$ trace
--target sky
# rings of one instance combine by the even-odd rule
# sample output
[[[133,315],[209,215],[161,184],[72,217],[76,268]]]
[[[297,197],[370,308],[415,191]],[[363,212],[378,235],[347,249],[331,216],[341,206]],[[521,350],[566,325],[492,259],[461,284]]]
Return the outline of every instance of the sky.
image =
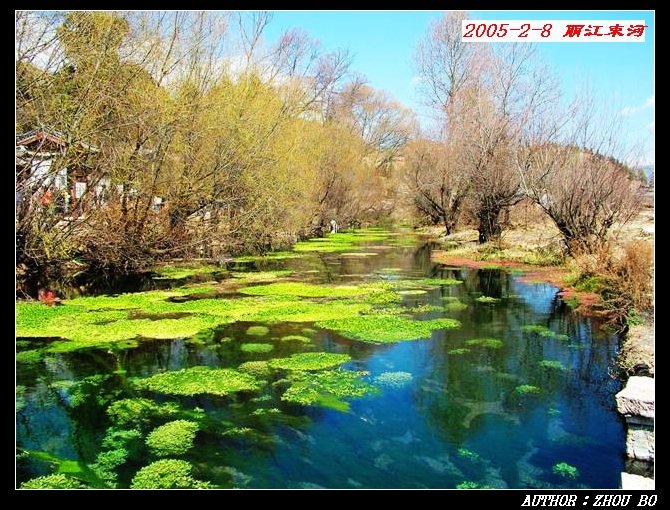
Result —
[[[622,114],[626,139],[629,146],[640,147],[637,164],[653,164],[655,160],[654,17],[654,11],[470,11],[471,19],[548,20],[554,19],[611,20],[644,20],[647,26],[644,43],[536,43],[541,59],[560,75],[566,96],[570,97],[587,86],[606,107]],[[428,110],[423,106],[417,83],[418,74],[413,64],[413,57],[417,42],[427,33],[430,22],[441,17],[445,11],[275,11],[271,24],[267,27],[265,35],[268,42],[274,42],[284,30],[301,27],[321,43],[324,50],[347,49],[353,54],[352,70],[365,75],[373,87],[385,90],[400,102],[416,111],[423,126],[429,121]]]

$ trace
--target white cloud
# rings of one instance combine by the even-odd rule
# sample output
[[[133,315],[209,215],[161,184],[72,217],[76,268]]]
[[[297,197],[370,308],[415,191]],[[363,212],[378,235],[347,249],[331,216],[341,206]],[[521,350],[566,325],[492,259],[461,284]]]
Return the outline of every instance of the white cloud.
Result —
[[[651,95],[653,96],[648,97],[644,103],[644,104],[637,106],[628,106],[623,108],[620,113],[624,116],[630,116],[638,113],[647,109],[655,107],[655,95]]]

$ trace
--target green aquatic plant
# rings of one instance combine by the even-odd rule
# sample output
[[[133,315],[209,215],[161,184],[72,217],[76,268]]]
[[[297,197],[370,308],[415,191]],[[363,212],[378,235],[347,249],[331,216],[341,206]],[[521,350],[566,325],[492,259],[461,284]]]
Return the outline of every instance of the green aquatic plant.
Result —
[[[280,398],[284,401],[302,405],[318,405],[345,412],[349,410],[349,405],[340,399],[347,398],[359,398],[376,391],[375,387],[360,379],[368,373],[360,371],[333,370],[322,372],[313,373],[307,372],[298,372],[291,375],[291,385]]]
[[[268,364],[271,368],[280,369],[302,371],[309,371],[320,370],[340,365],[351,360],[351,357],[347,354],[343,354],[320,352],[311,352],[309,353],[297,353],[288,358],[277,358],[269,361]]]
[[[267,285],[247,287],[239,291],[244,294],[263,296],[282,296],[311,297],[320,298],[325,297],[342,298],[359,296],[371,293],[367,288],[356,286],[328,286],[297,282],[283,282],[279,283],[272,283]]]
[[[521,396],[532,395],[536,395],[541,392],[541,388],[531,385],[525,384],[517,386],[514,390],[514,393]]]
[[[468,305],[462,302],[457,299],[458,300],[446,302],[443,307],[445,311],[452,312],[459,312],[464,310],[468,308]]]
[[[262,379],[267,377],[272,373],[269,367],[267,361],[251,361],[240,364],[238,368],[240,371],[248,373],[254,376]]]
[[[291,275],[294,272],[290,270],[273,270],[271,271],[236,272],[232,272],[232,276],[236,283],[250,283],[269,282],[287,277]]]
[[[26,364],[32,364],[40,362],[42,357],[40,350],[26,350],[16,353],[16,362]]]
[[[307,343],[311,343],[311,339],[307,337],[299,335],[286,335],[281,338],[282,343],[283,342],[296,342]]]
[[[524,333],[529,334],[536,334],[541,337],[546,338],[552,338],[560,340],[569,340],[569,336],[564,334],[560,334],[553,331],[546,326],[538,325],[525,325],[521,328]]]
[[[307,328],[302,328],[301,332],[306,335],[312,335],[317,333],[317,330],[313,328],[305,327]]]
[[[502,340],[490,338],[483,338],[481,339],[474,339],[468,340],[464,343],[469,346],[475,346],[488,348],[493,349],[497,349],[501,348],[505,345]]]
[[[391,315],[371,315],[320,321],[315,324],[319,327],[333,330],[348,338],[374,343],[389,343],[407,340],[416,340],[422,338],[429,338],[434,330],[445,329],[451,329],[460,327],[460,322],[453,319],[436,319],[424,321],[414,320],[403,317]]]
[[[264,254],[256,255],[249,255],[236,257],[233,259],[235,262],[239,262],[243,263],[248,262],[267,261],[272,260],[283,260],[297,258],[301,257],[303,255],[293,252],[280,251],[276,252],[269,252]]]
[[[158,427],[148,434],[145,442],[150,451],[157,456],[163,456],[180,455],[186,453],[193,445],[196,433],[199,427],[198,423],[185,420],[175,420]]]
[[[551,416],[557,416],[561,414],[561,412],[559,409],[555,408],[551,407],[553,408],[549,408],[548,413]]]
[[[211,483],[197,480],[191,474],[193,468],[191,464],[183,460],[169,459],[162,459],[140,469],[132,479],[130,487],[133,489],[188,489],[192,488],[199,489],[212,487]]]
[[[256,326],[251,326],[246,330],[246,334],[250,336],[266,336],[269,332],[269,328],[266,326],[258,325]]]
[[[409,295],[417,295],[426,294],[427,292],[426,290],[416,289],[411,289],[409,290],[401,290],[397,292],[398,294],[402,296]]]
[[[458,456],[467,460],[475,462],[481,459],[480,455],[468,449],[464,448],[459,448],[457,452]]]
[[[16,400],[15,404],[16,412],[17,413],[25,407],[25,398],[26,386],[22,385],[16,385],[15,390],[15,396]]]
[[[407,385],[412,382],[413,378],[411,373],[399,371],[400,372],[385,372],[375,377],[374,382],[379,385],[388,387],[393,388],[399,388]]]
[[[539,362],[539,366],[549,369],[553,370],[566,371],[567,367],[560,361],[552,360],[543,360]]]
[[[501,300],[500,298],[496,298],[487,296],[481,296],[475,299],[477,302],[484,303],[492,304],[500,302]]]
[[[411,280],[418,285],[437,286],[447,286],[458,285],[463,283],[463,281],[455,279],[449,278],[421,278],[423,279]]]
[[[127,451],[132,451],[136,450],[142,436],[140,429],[119,429],[115,427],[111,427],[106,430],[105,435],[101,443],[102,447],[110,450],[123,449]]]
[[[471,352],[471,350],[467,348],[458,348],[450,350],[448,352],[449,355],[463,355]]]
[[[100,478],[108,483],[113,487],[117,479],[117,475],[115,471],[118,467],[125,463],[130,453],[124,447],[111,450],[103,451],[97,455],[95,463],[90,465],[90,467]]]
[[[225,269],[220,267],[207,265],[198,267],[191,267],[181,266],[165,265],[154,268],[154,272],[158,275],[152,278],[159,280],[162,279],[183,279],[198,275],[217,273],[226,273]]]
[[[483,488],[478,483],[470,481],[464,481],[456,485],[456,489],[476,489]]]
[[[254,353],[266,353],[271,351],[274,349],[274,345],[265,343],[241,343],[240,348],[243,352]]]
[[[554,465],[551,471],[556,475],[569,479],[573,480],[579,477],[579,472],[577,468],[565,462],[561,462]]]
[[[77,479],[61,474],[52,474],[31,479],[21,484],[19,489],[80,489],[87,488],[87,486]]]
[[[192,396],[199,394],[210,394],[223,396],[242,391],[257,391],[263,386],[263,382],[258,380],[250,374],[227,368],[222,369],[203,366],[196,366],[175,371],[159,373],[147,378],[133,380],[135,387],[139,389],[152,391],[163,394]]]
[[[411,314],[415,314],[415,315],[428,313],[432,312],[441,311],[443,308],[435,305],[426,304],[422,304],[414,307],[405,308],[404,312]]]
[[[107,414],[114,423],[121,426],[125,426],[129,424],[143,424],[155,417],[166,418],[177,416],[179,413],[179,406],[175,403],[168,402],[160,404],[145,398],[129,398],[115,401],[107,408]]]

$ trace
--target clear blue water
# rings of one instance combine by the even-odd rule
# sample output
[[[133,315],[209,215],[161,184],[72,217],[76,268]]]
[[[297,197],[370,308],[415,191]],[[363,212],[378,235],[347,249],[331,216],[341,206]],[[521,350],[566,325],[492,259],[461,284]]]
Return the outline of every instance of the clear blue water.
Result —
[[[360,249],[378,253],[367,258],[320,254],[269,264],[273,268],[292,268],[303,281],[334,282],[443,276],[463,280],[463,285],[434,288],[425,294],[405,296],[403,306],[445,305],[444,296],[456,296],[469,307],[461,311],[434,310],[417,318],[454,317],[462,322],[461,329],[435,331],[429,339],[378,345],[348,340],[331,331],[318,330],[311,345],[276,343],[275,351],[265,354],[242,353],[238,347],[251,323],[238,323],[220,328],[201,345],[185,340],[142,342],[138,348],[120,351],[99,350],[47,356],[41,363],[17,366],[17,384],[25,387],[17,417],[17,446],[84,463],[94,462],[109,422],[104,410],[113,400],[137,396],[127,378],[198,365],[234,367],[245,361],[269,359],[307,350],[349,353],[354,360],[342,368],[369,371],[368,381],[385,372],[408,372],[413,380],[402,387],[381,387],[379,394],[351,400],[350,412],[285,404],[274,391],[259,402],[254,396],[173,398],[152,394],[157,401],[177,401],[184,409],[201,408],[207,413],[207,423],[196,437],[196,446],[182,457],[194,465],[196,477],[220,487],[281,488],[453,488],[465,481],[496,488],[541,488],[560,487],[617,488],[624,463],[624,427],[615,410],[614,396],[621,384],[609,374],[618,348],[618,337],[603,332],[595,318],[580,317],[561,301],[554,286],[521,282],[518,276],[495,270],[448,269],[430,262],[431,243],[405,248],[391,247],[381,242]],[[30,455],[17,461],[17,483],[52,472],[50,463]],[[127,487],[136,470],[156,459],[142,449],[117,469],[119,487]],[[458,355],[447,352],[464,346],[468,339],[490,337],[504,341],[501,349],[477,349]],[[77,381],[95,374],[111,375],[102,384],[85,386],[75,397],[60,381]],[[267,338],[300,333],[312,324],[273,324]],[[539,324],[569,338],[547,338],[522,332],[522,325]],[[555,474],[552,467],[563,461],[579,470],[575,479]],[[231,427],[251,427],[254,433],[236,437],[222,434]],[[524,396],[514,391],[519,385],[536,385],[540,393]],[[543,360],[560,361],[568,370],[548,369],[540,365]],[[256,409],[276,407],[283,413],[260,416],[252,414]],[[502,299],[492,305],[474,301],[480,294]]]

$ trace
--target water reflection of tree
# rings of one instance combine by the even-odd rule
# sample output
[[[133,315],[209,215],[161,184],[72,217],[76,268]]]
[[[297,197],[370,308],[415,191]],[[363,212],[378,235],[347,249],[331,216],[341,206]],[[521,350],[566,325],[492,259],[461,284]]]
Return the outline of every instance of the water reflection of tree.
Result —
[[[589,426],[594,424],[599,411],[592,409],[595,403],[604,411],[610,408],[614,386],[608,378],[608,367],[616,351],[616,339],[599,337],[596,320],[582,317],[565,309],[560,300],[554,298],[544,313],[538,312],[537,305],[523,299],[510,298],[495,306],[471,306],[458,315],[464,327],[448,334],[451,341],[433,342],[429,351],[431,380],[438,382],[422,386],[414,395],[416,404],[437,433],[450,443],[460,444],[468,438],[475,436],[483,420],[472,419],[469,429],[462,423],[475,409],[500,413],[495,400],[502,402],[503,418],[512,419],[517,412],[524,415],[538,406],[551,406],[558,400],[568,403],[572,415]],[[479,293],[494,297],[505,297],[513,294],[512,277],[497,270],[463,272],[464,282],[458,293],[465,299],[470,295]],[[503,339],[504,345],[500,350],[472,349],[476,352],[459,356],[447,354],[449,350],[463,346],[461,341],[484,336]],[[511,398],[515,387],[524,384],[541,387],[541,394],[526,406],[518,407],[518,401]],[[569,334],[571,341],[523,333],[521,327],[527,324],[541,324],[560,334]],[[569,368],[569,372],[551,371],[539,363],[546,359],[559,361]],[[548,416],[544,426],[537,422],[540,428],[547,428],[549,420]]]

